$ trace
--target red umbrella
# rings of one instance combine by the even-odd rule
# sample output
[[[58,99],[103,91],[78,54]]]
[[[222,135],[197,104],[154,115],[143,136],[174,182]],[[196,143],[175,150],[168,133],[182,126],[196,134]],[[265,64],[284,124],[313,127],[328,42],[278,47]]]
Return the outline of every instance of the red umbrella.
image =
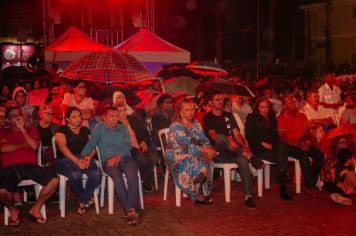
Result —
[[[356,124],[348,124],[346,125],[342,125],[327,132],[321,141],[319,146],[320,148],[320,150],[324,152],[328,150],[330,146],[331,146],[334,139],[340,136],[349,135],[352,137],[352,142],[354,145],[356,136],[355,137],[356,131]],[[354,146],[353,149],[355,148]]]
[[[108,51],[94,52],[84,56],[76,60],[69,65],[61,75],[62,76],[74,80],[83,80],[95,82],[110,83],[119,83],[134,82],[142,80],[153,77],[151,73],[145,69],[145,67],[131,55],[125,54],[110,50],[112,51]]]

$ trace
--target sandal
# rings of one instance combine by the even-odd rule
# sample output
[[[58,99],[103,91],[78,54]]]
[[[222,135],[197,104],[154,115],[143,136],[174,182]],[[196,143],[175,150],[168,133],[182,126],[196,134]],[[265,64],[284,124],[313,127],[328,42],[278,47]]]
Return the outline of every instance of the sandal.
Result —
[[[86,212],[86,207],[84,206],[79,206],[77,209],[78,214],[80,215],[84,215]]]
[[[205,196],[203,200],[198,199],[196,200],[195,200],[194,204],[199,205],[209,205],[213,203],[213,200],[211,196],[206,196],[206,198]]]
[[[91,198],[86,205],[86,207],[90,207],[94,205],[95,205],[95,203],[94,198]]]
[[[132,209],[128,211],[126,216],[127,220],[127,224],[130,225],[136,225],[140,223],[139,216],[139,215],[136,211],[135,209]]]
[[[30,214],[29,215],[31,220],[38,224],[45,224],[47,223],[46,219],[45,219],[41,216],[34,216]]]
[[[9,217],[8,226],[12,227],[16,227],[20,226],[21,222],[19,218],[18,217],[15,219],[14,220]]]

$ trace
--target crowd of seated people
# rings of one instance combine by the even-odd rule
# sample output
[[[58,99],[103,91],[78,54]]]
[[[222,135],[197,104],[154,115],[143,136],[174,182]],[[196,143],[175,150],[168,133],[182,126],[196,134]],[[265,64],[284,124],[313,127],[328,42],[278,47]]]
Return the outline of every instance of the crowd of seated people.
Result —
[[[346,124],[355,125],[355,91],[345,92],[345,105],[341,100],[341,91],[334,84],[332,74],[326,73],[325,83],[319,90],[311,89],[306,93],[306,99],[301,107],[297,95],[290,93],[280,99],[274,99],[269,90],[265,90],[265,96],[258,97],[253,104],[242,96],[230,96],[219,91],[212,91],[202,94],[195,100],[186,98],[176,102],[170,94],[161,94],[157,101],[157,109],[151,115],[127,105],[124,93],[118,91],[114,92],[110,103],[103,106],[102,101],[88,95],[88,83],[84,81],[76,81],[71,94],[68,85],[55,84],[50,88],[51,95],[44,105],[35,108],[29,104],[28,91],[22,87],[16,87],[11,97],[3,86],[0,113],[0,160],[1,165],[0,178],[0,203],[10,210],[9,225],[16,226],[20,224],[19,211],[14,205],[13,193],[18,191],[17,186],[22,179],[31,179],[44,187],[29,213],[38,224],[47,223],[40,211],[41,206],[57,191],[59,181],[56,174],[67,176],[70,186],[77,198],[77,213],[85,216],[88,206],[92,205],[94,191],[99,186],[101,173],[96,160],[96,146],[100,151],[103,171],[113,179],[115,192],[128,224],[133,225],[140,223],[139,202],[138,171],[141,175],[143,191],[152,193],[153,169],[158,163],[162,169],[168,168],[176,186],[186,193],[195,204],[209,204],[213,203],[212,180],[212,162],[225,163],[236,163],[241,180],[245,206],[249,208],[257,208],[253,195],[251,166],[255,169],[263,169],[266,161],[276,163],[280,197],[284,200],[292,200],[292,195],[287,188],[289,175],[288,156],[297,159],[300,163],[303,180],[303,191],[312,198],[319,197],[315,186],[319,177],[325,184],[325,189],[331,193],[332,200],[340,204],[351,205],[349,195],[355,193],[355,176],[350,167],[356,165],[352,145],[346,145],[335,148],[342,138],[352,144],[353,140],[350,135],[338,137],[334,141],[330,152],[320,151],[316,130],[320,130],[321,136],[338,126]],[[165,157],[156,149],[160,145],[158,131],[169,128]],[[42,166],[38,166],[36,153],[41,141]],[[53,154],[52,137],[54,137],[57,153]],[[151,118],[151,128],[147,130],[146,119]],[[84,173],[87,178],[85,186],[82,181]],[[126,176],[127,187],[123,179],[123,172]]]

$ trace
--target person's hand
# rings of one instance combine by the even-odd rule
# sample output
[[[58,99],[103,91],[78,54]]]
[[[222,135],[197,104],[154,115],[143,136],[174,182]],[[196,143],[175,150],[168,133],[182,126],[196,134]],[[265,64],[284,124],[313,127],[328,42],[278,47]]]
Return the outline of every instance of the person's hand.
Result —
[[[235,151],[238,147],[238,146],[237,142],[232,138],[234,137],[228,137],[229,144],[229,148],[231,151]]]
[[[207,146],[202,146],[199,148],[202,153],[203,153],[205,158],[210,161],[216,157],[217,155],[217,153],[214,148]]]
[[[148,146],[143,140],[139,145],[140,149],[142,152],[146,152],[148,150]]]
[[[88,169],[91,161],[91,159],[89,155],[87,155],[82,158],[85,162]]]
[[[87,169],[87,164],[86,164],[85,160],[81,159],[77,159],[76,164],[81,170]]]
[[[264,148],[272,150],[272,144],[268,143],[263,141],[261,144]]]
[[[20,131],[24,131],[25,130],[24,125],[24,119],[21,117],[20,117],[15,120],[16,124],[16,126]]]
[[[106,161],[107,166],[109,167],[113,167],[115,166],[116,168],[121,160],[121,157],[117,155],[110,158],[110,159]]]

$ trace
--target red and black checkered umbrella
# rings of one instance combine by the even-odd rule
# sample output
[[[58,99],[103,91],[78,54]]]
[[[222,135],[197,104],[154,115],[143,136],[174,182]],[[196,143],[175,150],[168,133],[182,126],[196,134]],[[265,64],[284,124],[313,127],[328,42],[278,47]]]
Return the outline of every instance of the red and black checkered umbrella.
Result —
[[[94,52],[84,56],[72,62],[65,70],[61,75],[63,77],[74,80],[83,80],[95,82],[110,83],[116,83],[135,82],[154,77],[150,72],[146,70],[144,66],[137,60],[133,56],[113,51],[101,51],[99,52]]]

